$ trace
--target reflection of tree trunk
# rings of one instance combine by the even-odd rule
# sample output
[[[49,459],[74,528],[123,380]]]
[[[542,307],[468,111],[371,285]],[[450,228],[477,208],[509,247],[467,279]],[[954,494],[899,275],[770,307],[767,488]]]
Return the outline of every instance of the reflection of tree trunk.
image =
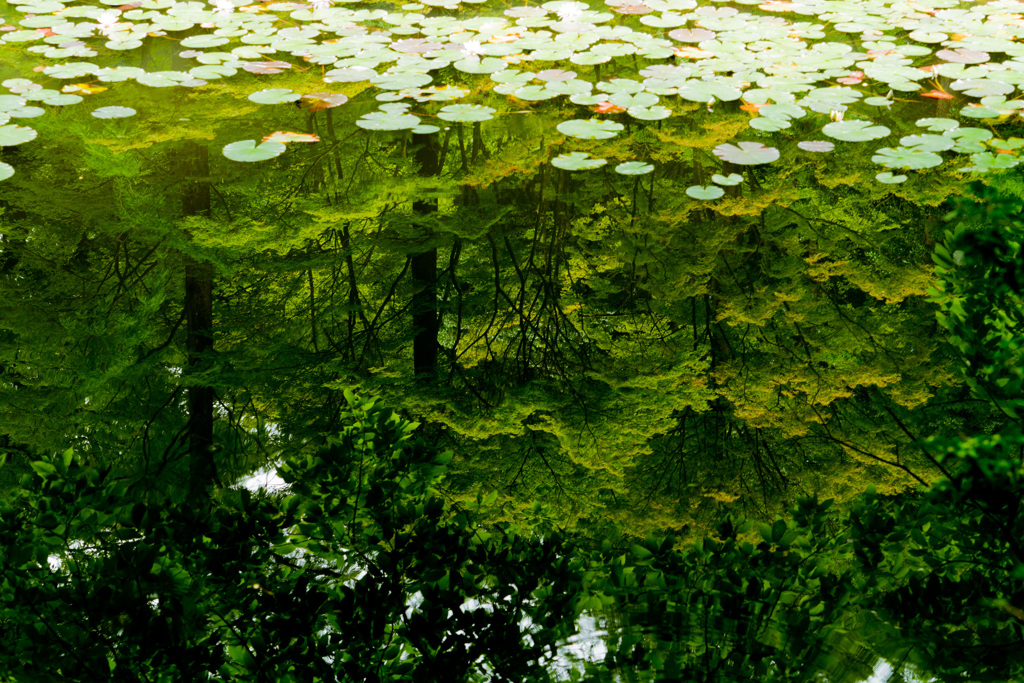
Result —
[[[416,288],[412,301],[412,310],[414,334],[414,375],[425,378],[435,377],[437,368],[439,322],[437,300],[437,249],[435,247],[410,257],[411,273]],[[439,173],[439,157],[436,136],[414,134],[413,139],[416,150],[416,159],[421,177],[432,177]],[[424,216],[437,212],[437,202],[433,199],[416,199],[413,204],[413,213]],[[425,228],[425,237],[429,238],[429,228]]]
[[[188,412],[189,474],[189,499],[200,503],[206,499],[216,477],[216,467],[212,456],[214,391],[210,385],[189,386],[187,397]],[[212,266],[207,262],[196,262],[190,259],[185,268],[185,309],[187,324],[187,371],[192,374],[204,371],[209,361],[205,359],[213,349],[212,320],[212,301],[213,279]],[[180,154],[180,168],[183,179],[182,206],[184,216],[210,216],[210,189],[206,179],[210,174],[206,147],[187,142]],[[193,181],[189,178],[204,178],[200,181]]]

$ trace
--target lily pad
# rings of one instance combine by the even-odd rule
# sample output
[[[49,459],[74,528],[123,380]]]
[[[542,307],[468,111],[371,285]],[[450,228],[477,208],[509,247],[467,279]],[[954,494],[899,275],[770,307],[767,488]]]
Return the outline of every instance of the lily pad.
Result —
[[[620,131],[624,129],[623,125],[615,122],[597,119],[583,120],[575,119],[560,123],[556,129],[565,135],[581,139],[607,139],[613,137]]]
[[[572,153],[560,155],[552,160],[552,164],[558,168],[571,171],[591,170],[602,166],[608,162],[604,159],[591,159],[587,153],[575,152]]]
[[[650,173],[654,170],[654,166],[640,161],[633,161],[621,163],[614,168],[615,172],[624,175],[642,175]]]
[[[971,155],[972,164],[966,167],[962,167],[960,171],[983,173],[996,170],[1002,170],[1012,168],[1016,166],[1020,163],[1020,158],[1005,154],[994,154],[990,152],[979,152]]]
[[[897,147],[899,148],[880,148],[872,158],[873,162],[878,163],[888,168],[914,169],[916,170],[935,167],[943,163],[940,155],[917,148]]]
[[[301,94],[296,93],[289,89],[279,88],[271,88],[269,89],[264,89],[254,92],[248,96],[248,100],[262,104],[279,104],[296,101],[302,98]]]
[[[945,135],[925,134],[921,135],[912,135],[901,138],[900,143],[902,147],[911,147],[922,151],[935,152],[942,152],[953,148],[956,142]]]
[[[421,123],[419,117],[410,114],[393,111],[379,111],[366,114],[355,122],[357,126],[369,130],[390,131],[409,130],[414,128]]]
[[[742,182],[743,176],[737,173],[733,173],[726,176],[719,174],[714,174],[712,177],[712,181],[719,185],[726,186],[735,186]]]
[[[960,125],[958,121],[946,118],[923,118],[916,121],[916,125],[921,126],[931,132],[940,132],[957,129]]]
[[[0,126],[0,147],[17,145],[33,140],[37,135],[37,131],[31,128],[14,125]]]
[[[13,175],[15,171],[13,167],[6,163],[0,162],[0,182],[9,178]]]
[[[820,153],[825,153],[833,151],[835,146],[833,142],[813,140],[814,141],[802,141],[798,143],[798,147],[806,151]]]
[[[685,190],[686,194],[692,198],[702,200],[711,200],[721,198],[724,194],[724,190],[715,184],[710,186],[693,186],[689,187]]]
[[[454,122],[480,122],[492,119],[496,110],[490,107],[480,105],[460,104],[444,106],[437,115],[442,120]]]
[[[264,142],[257,146],[255,140],[244,140],[228,144],[223,149],[224,156],[234,161],[245,162],[255,162],[264,161],[278,156],[286,150],[286,145],[279,142]]]
[[[890,172],[882,172],[875,176],[877,181],[887,184],[896,184],[901,183],[907,180],[907,176],[902,174],[898,175],[894,175]]]
[[[844,120],[831,123],[824,126],[823,131],[826,135],[843,141],[856,142],[873,140],[883,138],[890,134],[890,129],[880,125],[873,125],[871,121],[851,120]]]
[[[99,108],[93,111],[91,115],[97,118],[105,119],[122,118],[133,116],[137,113],[135,109],[121,106],[109,106]]]
[[[716,156],[725,161],[741,165],[756,165],[769,163],[778,159],[780,155],[778,149],[766,146],[762,143],[750,142],[739,142],[738,146],[726,143],[715,147],[713,151]]]

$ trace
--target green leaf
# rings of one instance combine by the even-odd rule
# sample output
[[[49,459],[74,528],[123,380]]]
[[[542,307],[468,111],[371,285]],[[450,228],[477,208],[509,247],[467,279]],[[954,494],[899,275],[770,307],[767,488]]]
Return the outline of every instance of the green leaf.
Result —
[[[632,544],[630,548],[633,555],[640,559],[646,559],[652,557],[653,553],[648,549],[638,544]]]
[[[782,519],[778,519],[773,524],[771,532],[772,542],[777,544],[781,541],[787,530],[787,523]]]
[[[54,465],[50,463],[42,461],[35,461],[30,463],[31,468],[41,477],[45,478],[56,473],[56,469]]]
[[[255,140],[245,140],[227,144],[223,149],[224,156],[234,161],[245,162],[256,162],[268,160],[278,156],[286,151],[286,146],[278,142],[265,142],[257,146]]]

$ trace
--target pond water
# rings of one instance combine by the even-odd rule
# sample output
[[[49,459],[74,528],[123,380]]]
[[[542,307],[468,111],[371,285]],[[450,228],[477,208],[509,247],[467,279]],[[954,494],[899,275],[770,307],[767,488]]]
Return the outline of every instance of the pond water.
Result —
[[[970,393],[957,354],[935,316],[933,253],[945,241],[950,204],[975,178],[1015,192],[1024,138],[1018,90],[1024,75],[1024,1],[621,0],[516,4],[451,0],[412,2],[65,2],[0,3],[0,393],[0,438],[13,459],[73,447],[150,482],[154,496],[173,501],[204,481],[231,482],[333,433],[350,387],[418,420],[430,445],[455,453],[442,492],[455,505],[497,491],[494,520],[515,520],[540,501],[560,527],[623,545],[653,533],[692,543],[732,513],[770,522],[803,494],[835,499],[840,510],[869,485],[893,501],[948,474],[920,445],[925,437],[996,432],[1007,417]],[[809,646],[758,610],[739,612],[698,591],[677,603],[650,599],[635,614],[590,610],[606,640],[595,652],[661,650],[688,664],[629,669],[622,657],[593,680],[731,676],[797,680],[771,656],[799,659],[804,681],[929,680],[908,647],[886,644],[892,626],[852,614],[839,632]],[[214,444],[217,460],[199,471],[186,457]]]

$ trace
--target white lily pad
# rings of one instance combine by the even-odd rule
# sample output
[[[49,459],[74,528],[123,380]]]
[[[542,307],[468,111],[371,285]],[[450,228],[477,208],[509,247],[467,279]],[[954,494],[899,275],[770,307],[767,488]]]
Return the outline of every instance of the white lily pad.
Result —
[[[835,147],[834,143],[827,141],[811,140],[813,141],[802,141],[797,144],[799,148],[809,152],[822,153],[832,152]]]
[[[37,135],[37,131],[31,128],[14,125],[0,126],[0,147],[17,145],[33,140]]]
[[[898,175],[894,175],[890,172],[881,172],[875,175],[877,181],[887,184],[896,184],[901,183],[907,180],[907,176],[902,174]]]
[[[743,176],[736,173],[732,173],[727,176],[724,176],[720,174],[714,174],[712,177],[712,181],[718,185],[727,186],[735,186],[742,182]]]
[[[715,184],[710,186],[693,186],[689,187],[685,190],[686,194],[692,198],[702,200],[711,200],[721,198],[724,194],[724,190]]]
[[[480,105],[460,104],[444,106],[437,115],[442,120],[454,122],[480,122],[492,119],[496,110],[490,107]]]
[[[652,107],[628,107],[627,114],[634,119],[651,121],[664,119],[672,116],[672,110],[663,106],[656,106]]]
[[[715,147],[713,152],[716,156],[725,161],[741,165],[758,165],[772,162],[778,159],[780,155],[778,149],[766,146],[762,143],[750,142],[739,142],[738,146],[726,143]]]
[[[96,109],[90,114],[94,117],[104,119],[123,118],[132,116],[137,113],[135,109],[121,106],[108,106]]]
[[[620,131],[624,129],[623,125],[616,122],[596,119],[585,120],[576,119],[558,123],[557,130],[565,135],[581,139],[607,139],[613,137]]]
[[[387,131],[410,130],[420,125],[420,120],[417,116],[405,113],[382,111],[368,113],[355,122],[357,126],[369,130]]]
[[[624,175],[642,175],[650,173],[654,170],[654,166],[640,161],[632,161],[618,164],[615,168],[615,172]]]
[[[0,181],[6,180],[14,175],[15,169],[7,163],[0,162]]]
[[[574,152],[572,153],[560,155],[552,160],[552,165],[564,170],[572,171],[591,170],[602,166],[608,162],[604,159],[590,158],[588,153]]]
[[[278,142],[264,142],[257,146],[255,140],[244,140],[230,143],[223,148],[224,156],[234,161],[243,162],[258,162],[274,158],[285,152],[287,146]]]
[[[297,101],[301,98],[301,94],[296,93],[289,89],[279,88],[271,88],[269,89],[264,89],[254,92],[248,96],[248,100],[262,104],[279,104]]]
[[[890,134],[890,129],[884,126],[873,124],[869,121],[855,120],[846,120],[830,123],[824,126],[823,131],[826,135],[840,140],[852,142],[868,141],[883,138]]]

